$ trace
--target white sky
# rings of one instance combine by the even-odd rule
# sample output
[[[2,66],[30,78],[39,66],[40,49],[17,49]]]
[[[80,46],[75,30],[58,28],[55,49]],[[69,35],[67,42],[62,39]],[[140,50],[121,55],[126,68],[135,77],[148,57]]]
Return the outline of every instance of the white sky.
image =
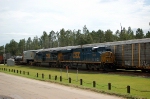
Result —
[[[0,46],[10,42],[10,40],[14,39],[15,41],[19,42],[20,39],[27,39],[29,37],[33,38],[37,35],[39,38],[43,33],[44,30],[48,33],[52,30],[56,31],[60,31],[63,27],[66,31],[67,29],[74,30],[78,30],[78,29],[82,30],[83,26],[86,25],[89,30],[90,31],[94,30],[96,31],[99,29],[105,31],[108,29],[112,30],[114,33],[117,29],[120,30],[120,24],[127,29],[130,26],[134,31],[138,28],[142,28],[143,29],[145,33],[149,30],[150,32],[150,25],[149,27],[150,17],[150,0],[0,0]]]

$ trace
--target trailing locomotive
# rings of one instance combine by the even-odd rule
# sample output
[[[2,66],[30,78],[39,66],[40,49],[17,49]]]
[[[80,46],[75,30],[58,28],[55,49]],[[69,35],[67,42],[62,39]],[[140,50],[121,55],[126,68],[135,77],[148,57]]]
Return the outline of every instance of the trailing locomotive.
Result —
[[[96,70],[103,69],[105,70],[112,69],[114,68],[115,58],[114,54],[112,53],[110,48],[108,47],[83,47],[85,48],[81,47],[75,46],[77,47],[72,47],[68,48],[66,47],[60,48],[56,48],[46,49],[39,51],[37,51],[35,56],[34,61],[37,65],[40,65],[42,63],[49,63],[49,66],[58,67],[59,67],[66,68],[64,67],[71,68],[80,68],[84,65],[86,68],[87,69],[92,69]]]
[[[28,50],[23,52],[22,63],[24,63],[32,65],[32,64],[34,61],[34,60],[36,53],[38,50]]]

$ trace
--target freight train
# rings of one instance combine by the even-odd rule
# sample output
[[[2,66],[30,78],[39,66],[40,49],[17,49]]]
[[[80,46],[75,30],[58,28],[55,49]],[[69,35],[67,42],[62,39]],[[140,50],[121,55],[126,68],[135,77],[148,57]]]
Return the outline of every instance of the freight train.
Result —
[[[30,53],[26,60],[31,63],[33,63],[37,65],[41,65],[42,63],[46,63],[50,66],[57,67],[62,67],[62,68],[67,66],[69,68],[78,68],[83,67],[87,69],[98,69],[96,70],[102,69],[106,70],[111,69],[126,69],[135,70],[150,71],[150,38],[147,38],[143,39],[138,39],[122,41],[110,42],[102,43],[88,44],[80,46],[72,46],[53,48],[37,50],[33,50],[27,51],[25,52]],[[28,61],[29,58],[31,55],[33,59],[29,60]]]
[[[115,56],[117,63],[116,68],[126,69],[135,70],[142,70],[143,72],[148,71],[150,72],[150,39],[148,38],[144,39],[140,39],[124,41],[115,42],[111,44],[108,45],[111,45],[112,50],[115,55]]]

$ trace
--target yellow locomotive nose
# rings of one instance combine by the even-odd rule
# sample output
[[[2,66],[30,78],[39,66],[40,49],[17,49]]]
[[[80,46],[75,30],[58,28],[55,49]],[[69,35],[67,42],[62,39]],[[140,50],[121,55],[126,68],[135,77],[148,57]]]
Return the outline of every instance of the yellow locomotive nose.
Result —
[[[101,63],[114,63],[115,61],[115,57],[113,53],[109,51],[105,52],[104,51],[101,55],[101,59],[100,57],[101,60]]]

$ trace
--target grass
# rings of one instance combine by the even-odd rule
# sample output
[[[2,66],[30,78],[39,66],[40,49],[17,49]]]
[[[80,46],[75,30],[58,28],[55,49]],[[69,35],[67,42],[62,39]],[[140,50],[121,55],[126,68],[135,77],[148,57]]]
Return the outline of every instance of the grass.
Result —
[[[0,72],[3,72],[15,75],[22,76],[33,79],[48,81],[66,85],[73,86],[86,89],[92,90],[97,92],[101,92],[103,93],[116,95],[121,96],[128,98],[150,98],[150,78],[146,78],[134,76],[128,76],[116,74],[111,74],[95,72],[83,71],[78,70],[78,76],[77,74],[77,70],[69,70],[68,73],[68,75],[66,69],[53,68],[49,68],[30,66],[8,66],[0,65]],[[131,94],[127,93],[127,88],[128,84],[130,87],[130,93]],[[108,83],[111,83],[111,90],[108,90]],[[84,80],[83,81],[83,85],[80,85],[80,79]],[[93,81],[97,82],[96,83],[96,87],[93,87]],[[68,77],[72,78],[71,79],[71,83],[69,83]],[[62,82],[60,82],[60,76],[62,76]],[[26,73],[24,76],[23,71],[26,71]],[[44,78],[42,78],[42,74],[44,74]],[[51,79],[49,79],[49,75],[51,75]],[[55,80],[55,76],[57,76],[57,80]],[[20,71],[21,69],[22,73],[20,75]],[[27,72],[29,72],[29,75],[27,75]],[[37,78],[37,73],[39,74]],[[5,72],[4,70],[5,67]],[[13,68],[13,73],[12,71]],[[14,72],[15,69],[15,74]],[[18,69],[18,74],[17,72]],[[7,72],[6,70],[7,68]],[[10,73],[9,71],[10,69]]]

